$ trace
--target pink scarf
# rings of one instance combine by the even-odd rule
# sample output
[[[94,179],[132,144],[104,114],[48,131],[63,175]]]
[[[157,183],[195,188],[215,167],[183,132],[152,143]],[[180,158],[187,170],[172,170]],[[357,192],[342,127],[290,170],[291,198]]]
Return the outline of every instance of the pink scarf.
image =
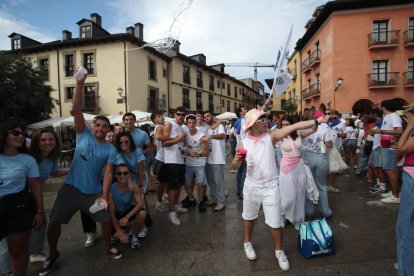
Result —
[[[300,157],[282,157],[282,158],[280,162],[280,170],[285,174],[287,174],[294,169],[301,159]]]

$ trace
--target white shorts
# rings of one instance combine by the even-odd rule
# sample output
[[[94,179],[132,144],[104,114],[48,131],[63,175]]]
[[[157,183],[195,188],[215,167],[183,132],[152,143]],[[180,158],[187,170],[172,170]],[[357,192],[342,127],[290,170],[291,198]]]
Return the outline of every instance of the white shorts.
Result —
[[[282,219],[281,206],[281,202],[279,186],[259,188],[255,187],[244,186],[243,191],[243,209],[242,218],[245,220],[253,220],[257,219],[261,204],[263,204],[263,210],[265,218],[265,223],[272,228],[280,228],[284,227],[284,220]]]

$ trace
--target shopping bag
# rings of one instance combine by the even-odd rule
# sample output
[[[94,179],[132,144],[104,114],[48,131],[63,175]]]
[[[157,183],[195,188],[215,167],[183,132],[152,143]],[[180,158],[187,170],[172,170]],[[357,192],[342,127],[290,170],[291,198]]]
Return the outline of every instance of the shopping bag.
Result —
[[[339,173],[347,169],[347,165],[346,164],[343,160],[340,154],[336,148],[335,147],[331,147],[327,152],[327,156],[329,164],[329,172],[332,173]]]
[[[332,230],[324,218],[321,220],[316,220],[308,222],[302,222],[299,228],[298,239],[298,249],[302,256],[306,259],[318,256],[332,255],[336,254],[336,251],[334,237]]]

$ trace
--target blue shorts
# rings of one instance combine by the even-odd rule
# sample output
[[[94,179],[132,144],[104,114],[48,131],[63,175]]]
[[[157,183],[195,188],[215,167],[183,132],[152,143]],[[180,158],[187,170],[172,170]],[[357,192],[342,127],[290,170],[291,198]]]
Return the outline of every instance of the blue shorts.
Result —
[[[347,139],[346,141],[345,139],[344,146],[345,148],[354,149],[358,148],[357,147],[357,140],[355,139]]]
[[[369,159],[368,164],[373,166],[377,168],[381,167],[381,149],[382,148],[378,147],[376,149],[371,152]]]
[[[153,153],[146,153],[145,156],[146,158],[144,162],[145,162],[144,165],[145,163],[145,168],[147,168],[153,166],[155,162],[155,154]]]
[[[395,168],[396,166],[397,161],[397,157],[396,150],[395,150],[388,148],[381,148],[381,165],[382,169],[387,170],[391,170]]]
[[[200,184],[207,185],[206,176],[205,166],[190,166],[186,165],[185,178],[185,182],[187,186],[190,186],[192,182],[193,177],[195,177],[195,184]]]

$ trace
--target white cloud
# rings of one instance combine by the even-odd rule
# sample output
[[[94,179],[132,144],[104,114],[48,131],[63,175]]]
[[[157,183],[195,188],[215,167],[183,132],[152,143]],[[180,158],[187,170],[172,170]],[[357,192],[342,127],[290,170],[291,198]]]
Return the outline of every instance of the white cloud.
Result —
[[[291,1],[277,0],[262,1],[246,0],[194,0],[188,12],[182,16],[177,24],[179,35],[178,39],[181,43],[181,52],[187,55],[202,53],[206,55],[208,64],[224,63],[259,62],[269,64],[274,64],[277,50],[284,44],[291,24],[293,24],[292,51],[297,41],[304,33],[304,26],[316,7],[327,2],[320,0],[315,1],[309,0],[295,0]],[[179,7],[180,2],[172,0],[167,1],[163,0],[142,1],[128,0],[111,1],[111,7],[119,19],[111,29],[123,33],[125,27],[139,21],[144,24],[144,40],[150,41],[163,37],[173,20],[174,13]],[[253,77],[253,68],[241,68],[227,67],[226,72],[232,74],[238,78]],[[269,68],[259,68],[259,79],[272,78],[274,72]]]
[[[13,32],[19,33],[35,40],[42,42],[48,42],[58,39],[50,34],[48,30],[41,30],[37,28],[32,24],[20,19],[14,17],[8,13],[6,8],[4,6],[0,8],[0,37],[5,38],[9,36]],[[4,39],[0,39],[0,49],[7,50],[11,48],[10,40]]]

